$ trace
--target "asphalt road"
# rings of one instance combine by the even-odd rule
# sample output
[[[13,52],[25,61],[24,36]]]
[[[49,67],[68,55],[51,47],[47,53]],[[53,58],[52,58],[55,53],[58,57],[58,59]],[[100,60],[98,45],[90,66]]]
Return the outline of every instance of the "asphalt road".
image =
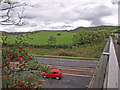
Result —
[[[50,65],[51,65],[55,66],[53,65],[58,66],[72,67],[85,68],[94,68],[95,69],[98,63],[98,61],[84,60],[78,60],[66,59],[62,59],[48,58],[43,58],[37,57],[38,63],[42,63]]]
[[[43,85],[46,85],[48,89],[49,88],[86,88],[86,86],[88,86],[92,77],[91,76],[89,70],[93,71],[95,70],[98,63],[98,61],[82,60],[78,60],[66,59],[62,59],[48,58],[44,58],[36,57],[38,61],[38,63],[42,63],[47,64],[53,66],[55,66],[65,68],[65,71],[63,68],[62,72],[63,70],[64,72],[62,79],[59,80],[53,79],[52,80],[53,85],[52,83],[51,85],[48,78],[43,79],[45,78],[42,78],[43,82]],[[76,70],[76,74],[75,72]]]
[[[83,76],[75,74],[73,74],[63,73],[63,75],[61,79],[59,80],[54,79],[52,78],[53,79],[48,78],[44,78],[40,77],[40,80],[42,80],[42,87],[47,88],[86,88],[86,86],[88,86],[92,77],[86,76],[85,75]],[[27,75],[28,76],[32,74],[29,72],[23,71],[23,75],[26,76]]]
[[[92,78],[86,77],[73,76],[69,75],[63,75],[63,77],[59,80],[54,79],[50,80],[47,78],[43,79],[45,78],[42,78],[43,84],[44,85],[48,86],[45,88],[86,88],[86,87],[89,83],[91,79]]]

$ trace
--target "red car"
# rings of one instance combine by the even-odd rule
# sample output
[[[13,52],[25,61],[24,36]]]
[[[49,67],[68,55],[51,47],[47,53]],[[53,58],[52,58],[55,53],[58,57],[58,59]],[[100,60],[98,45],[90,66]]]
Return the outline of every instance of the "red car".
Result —
[[[58,80],[62,78],[63,75],[62,74],[61,70],[57,69],[52,69],[52,71],[51,69],[49,73],[45,73],[44,71],[43,78],[49,77],[54,78],[56,78]]]

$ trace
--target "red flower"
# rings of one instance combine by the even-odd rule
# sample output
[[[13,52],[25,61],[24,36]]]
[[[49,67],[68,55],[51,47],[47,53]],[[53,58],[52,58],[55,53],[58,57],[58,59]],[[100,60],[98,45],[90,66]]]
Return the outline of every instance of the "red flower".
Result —
[[[22,52],[24,50],[18,50],[18,52]]]
[[[38,86],[37,88],[39,88]]]
[[[11,61],[14,62],[14,60]]]
[[[29,82],[31,83],[30,79]]]
[[[9,55],[11,56],[13,54],[10,53]]]
[[[14,83],[13,81],[12,84]]]
[[[34,59],[32,57],[29,59]]]
[[[17,88],[18,88],[18,86],[14,87]]]
[[[11,56],[10,59],[13,59]]]
[[[37,82],[40,84],[42,84],[42,80],[41,80]]]
[[[24,57],[22,55],[19,57]]]
[[[10,66],[8,63],[7,65],[8,69]]]
[[[3,78],[3,76],[0,77]]]
[[[6,45],[9,43],[7,42],[5,43],[3,44]]]
[[[0,49],[3,50],[4,50],[4,48]]]
[[[25,64],[20,64],[20,66],[24,66],[26,64],[24,63]]]
[[[24,62],[25,63],[29,62],[28,61],[28,60]]]
[[[21,60],[23,58],[17,58],[15,61]]]
[[[32,78],[35,79],[35,77]]]
[[[21,81],[21,83],[19,83],[19,86],[23,86],[24,85]]]
[[[29,87],[24,86],[24,89],[27,90]]]

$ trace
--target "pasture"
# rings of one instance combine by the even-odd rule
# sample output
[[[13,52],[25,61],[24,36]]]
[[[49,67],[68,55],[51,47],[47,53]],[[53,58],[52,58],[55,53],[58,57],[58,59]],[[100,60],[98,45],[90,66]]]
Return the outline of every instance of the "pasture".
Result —
[[[23,36],[26,41],[24,41],[31,45],[47,45],[48,38],[51,36],[57,37],[56,38],[56,45],[58,45],[71,44],[72,42],[72,40],[74,33],[65,31],[38,31],[40,32],[36,32],[29,34],[23,34]],[[8,43],[13,44],[15,41],[16,35],[12,35],[8,36],[7,42],[10,42]],[[27,35],[30,37],[28,38],[24,37]],[[31,38],[33,39],[28,39]],[[61,35],[58,35],[59,34]]]
[[[29,53],[35,55],[35,56],[42,55],[46,55],[59,56],[57,57],[62,56],[79,57],[97,58],[100,58],[101,55],[105,46],[107,39],[104,41],[105,40],[95,43],[88,43],[84,45],[79,45],[79,47],[74,47],[74,46],[66,48],[65,47],[59,48],[54,47],[56,48],[54,48],[50,47],[52,48],[47,48],[45,45],[49,44],[47,43],[50,36],[52,36],[56,37],[56,46],[63,45],[63,46],[67,45],[69,45],[67,46],[72,45],[73,39],[72,41],[74,34],[75,36],[75,32],[73,33],[74,32],[62,31],[36,31],[38,32],[34,32],[21,34],[22,36],[21,40],[28,43],[30,45],[34,45],[32,46],[36,45],[38,46],[42,45],[46,47],[44,48],[27,46],[29,47],[26,48]],[[20,36],[18,35],[8,35],[7,42],[10,44],[14,44],[17,36],[18,37]]]

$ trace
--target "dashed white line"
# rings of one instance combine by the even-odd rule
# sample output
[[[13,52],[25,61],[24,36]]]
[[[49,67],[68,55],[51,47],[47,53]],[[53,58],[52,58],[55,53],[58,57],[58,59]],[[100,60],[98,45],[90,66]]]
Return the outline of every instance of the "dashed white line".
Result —
[[[65,75],[75,76],[84,77],[91,77],[93,76],[83,75],[75,74],[63,73]]]

